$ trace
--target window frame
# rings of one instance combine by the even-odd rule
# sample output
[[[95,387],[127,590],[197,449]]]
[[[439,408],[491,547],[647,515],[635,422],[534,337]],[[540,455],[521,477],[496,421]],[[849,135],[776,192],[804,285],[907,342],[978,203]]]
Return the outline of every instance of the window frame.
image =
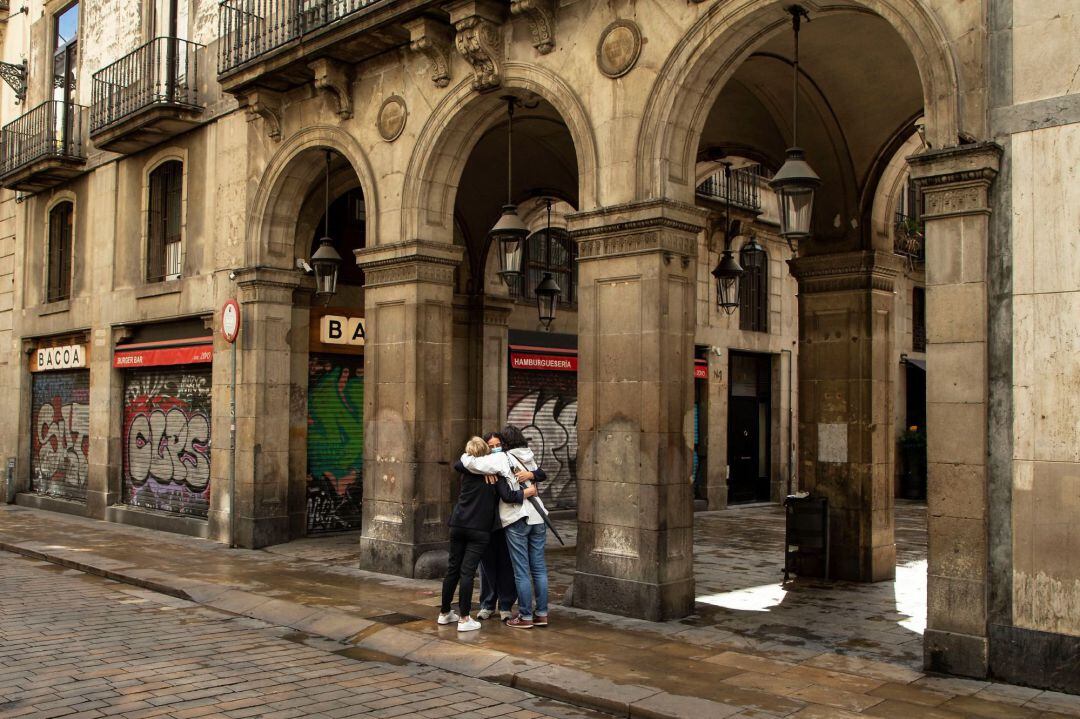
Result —
[[[745,242],[739,251],[739,261],[746,271],[739,281],[739,330],[768,333],[769,329],[769,277],[770,257],[767,249],[762,248],[764,256],[763,262],[756,272],[743,263],[746,246]]]
[[[521,274],[509,287],[511,297],[517,302],[528,303],[535,301],[535,287],[539,285],[545,272],[551,272],[562,291],[559,300],[561,306],[575,307],[577,302],[578,267],[577,258],[577,246],[564,228],[552,226],[549,231],[547,226],[530,234],[526,240]],[[566,266],[554,265],[551,260],[551,242],[558,242],[565,252],[567,259]],[[541,251],[543,258],[533,257],[533,250],[538,240],[544,241],[544,247]]]
[[[64,198],[49,207],[46,217],[46,235],[45,276],[44,294],[46,303],[60,302],[70,299],[72,288],[75,211],[75,204],[72,199]],[[60,229],[60,237],[56,237],[56,218],[66,212],[67,222]],[[63,235],[66,228],[66,237]]]
[[[184,244],[184,188],[185,168],[183,160],[172,156],[158,163],[148,172],[146,182],[147,191],[146,250],[145,279],[148,283],[177,280],[183,276]],[[170,272],[168,248],[174,244],[180,245],[177,272]],[[175,215],[175,232],[169,231]]]

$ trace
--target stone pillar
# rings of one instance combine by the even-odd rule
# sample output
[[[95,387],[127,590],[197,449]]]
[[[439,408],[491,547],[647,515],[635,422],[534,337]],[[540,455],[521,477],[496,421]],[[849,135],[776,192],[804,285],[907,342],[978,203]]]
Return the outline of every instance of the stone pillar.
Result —
[[[579,308],[578,521],[577,568],[571,601],[576,606],[656,621],[687,616],[694,607],[692,483],[693,341],[696,310],[695,298],[697,235],[703,228],[706,213],[692,206],[663,201],[648,201],[579,213],[570,217],[571,233],[579,244]]]
[[[924,153],[909,160],[912,177],[923,193],[926,246],[927,323],[928,555],[928,616],[924,643],[926,667],[937,671],[981,677],[988,673],[988,603],[989,588],[988,511],[988,313],[987,252],[990,220],[989,189],[998,170],[1001,150],[997,145],[978,145]],[[1003,502],[1004,521],[1011,522]]]
[[[260,267],[235,270],[241,308],[242,325],[238,339],[236,403],[236,421],[235,508],[229,504],[229,449],[227,440],[218,444],[212,456],[211,526],[228,527],[228,518],[221,512],[233,512],[234,540],[239,547],[254,548],[287,541],[289,537],[288,497],[290,424],[291,345],[294,292],[301,283],[301,276],[297,271]],[[215,343],[215,386],[231,374],[231,349],[219,338]],[[226,400],[214,404],[214,416],[222,419],[214,425],[228,427],[229,409],[227,390],[219,395]]]
[[[434,577],[445,568],[446,524],[451,504],[451,461],[459,448],[450,445],[454,267],[461,261],[462,248],[445,243],[414,240],[366,248],[357,252],[357,262],[365,271],[365,315],[367,322],[365,365],[365,439],[363,529],[361,540],[361,568],[408,577]]]
[[[451,392],[451,446],[463,446],[469,437],[488,431],[495,431],[505,424],[507,407],[508,324],[513,305],[512,299],[489,295],[455,295],[454,300],[453,378]]]
[[[893,469],[889,460],[892,431],[892,363],[900,361],[892,342],[895,282],[902,260],[891,253],[859,251],[796,258],[790,262],[791,271],[798,281],[799,337],[798,370],[799,392],[799,488],[828,498],[830,518],[830,578],[858,581],[880,581],[894,578],[896,557],[893,514]]]
[[[508,329],[513,303],[511,299],[485,295],[480,298],[482,304],[477,310],[480,322],[477,348],[477,364],[480,390],[477,395],[479,403],[477,414],[481,431],[493,430],[505,425],[507,414],[508,369]]]

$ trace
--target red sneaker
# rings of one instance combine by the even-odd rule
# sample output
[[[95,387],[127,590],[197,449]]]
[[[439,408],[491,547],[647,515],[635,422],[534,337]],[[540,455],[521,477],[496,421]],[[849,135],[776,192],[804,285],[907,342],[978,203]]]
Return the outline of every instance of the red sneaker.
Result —
[[[532,625],[538,627],[548,627],[548,616],[536,615],[533,620]]]
[[[511,619],[505,622],[506,626],[508,627],[520,629],[531,629],[533,626],[533,621],[529,619],[524,619],[519,616]]]

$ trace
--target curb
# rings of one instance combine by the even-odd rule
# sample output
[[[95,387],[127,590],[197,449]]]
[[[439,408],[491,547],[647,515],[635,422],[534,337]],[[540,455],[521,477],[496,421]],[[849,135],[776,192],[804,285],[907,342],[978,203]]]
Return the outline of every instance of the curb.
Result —
[[[153,591],[221,611],[289,628],[401,660],[475,678],[558,701],[630,719],[723,719],[739,712],[743,708],[699,698],[671,694],[657,688],[634,684],[621,684],[572,668],[518,657],[498,651],[466,645],[375,622],[331,608],[315,607],[263,596],[224,585],[172,577],[150,570],[141,570],[82,552],[51,551],[39,543],[16,544],[0,540],[0,550]]]

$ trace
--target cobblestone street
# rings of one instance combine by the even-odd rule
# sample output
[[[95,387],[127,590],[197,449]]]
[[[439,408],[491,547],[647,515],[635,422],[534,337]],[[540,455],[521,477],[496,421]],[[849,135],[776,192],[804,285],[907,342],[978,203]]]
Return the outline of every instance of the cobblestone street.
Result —
[[[542,719],[546,717],[589,717],[593,714],[514,690],[416,665],[395,666],[335,654],[345,648],[339,643],[302,636],[293,630],[204,608],[189,602],[0,551],[0,717],[37,719],[115,716],[128,718],[265,717],[426,717]]]

